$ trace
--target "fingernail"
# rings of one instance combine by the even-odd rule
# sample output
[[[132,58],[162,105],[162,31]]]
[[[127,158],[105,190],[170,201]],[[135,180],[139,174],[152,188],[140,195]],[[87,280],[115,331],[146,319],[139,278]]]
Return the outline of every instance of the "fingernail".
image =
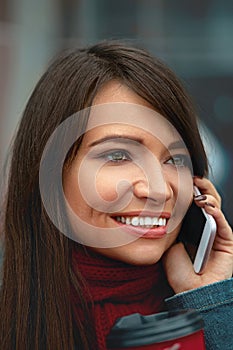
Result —
[[[210,207],[214,208],[216,207],[212,204],[208,202],[206,202],[205,205]]]
[[[207,196],[205,195],[196,195],[198,196],[194,196],[194,200],[196,201],[200,201],[208,199],[207,198]]]

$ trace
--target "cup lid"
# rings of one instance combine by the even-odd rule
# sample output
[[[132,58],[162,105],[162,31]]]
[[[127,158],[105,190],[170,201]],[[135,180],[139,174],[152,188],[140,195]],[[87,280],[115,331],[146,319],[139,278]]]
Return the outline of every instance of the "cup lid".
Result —
[[[202,329],[204,323],[199,313],[195,310],[177,310],[173,311],[169,311],[146,316],[137,313],[122,317],[117,320],[110,333],[107,338],[107,346],[110,348],[138,346],[156,343],[171,340],[188,335]]]

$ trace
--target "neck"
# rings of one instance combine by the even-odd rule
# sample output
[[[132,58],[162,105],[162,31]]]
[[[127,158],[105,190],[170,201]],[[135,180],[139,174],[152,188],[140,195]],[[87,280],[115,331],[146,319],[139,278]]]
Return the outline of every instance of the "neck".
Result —
[[[117,318],[137,312],[146,315],[158,312],[162,310],[164,305],[164,298],[172,293],[168,286],[163,270],[161,262],[152,265],[144,266],[140,266],[130,265],[98,254],[88,249],[82,249],[80,248],[73,251],[73,267],[75,272],[79,271],[85,281],[86,286],[86,290],[84,294],[91,307],[91,311],[97,338],[97,342],[104,342],[106,336],[115,322]],[[76,297],[76,305],[80,313],[79,302]]]

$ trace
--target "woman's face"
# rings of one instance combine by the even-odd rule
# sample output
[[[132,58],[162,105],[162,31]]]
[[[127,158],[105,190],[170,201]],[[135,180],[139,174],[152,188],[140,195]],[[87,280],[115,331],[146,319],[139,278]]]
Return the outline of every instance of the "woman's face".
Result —
[[[160,114],[153,110],[151,105],[127,87],[116,81],[112,81],[106,84],[95,97],[93,111],[90,115],[87,131],[84,136],[77,155],[69,167],[64,171],[63,182],[64,193],[70,210],[70,215],[73,226],[77,228],[77,240],[90,246],[95,251],[112,258],[132,264],[151,264],[157,262],[168,248],[173,244],[179,232],[181,221],[192,199],[192,173],[188,151],[178,133]]]

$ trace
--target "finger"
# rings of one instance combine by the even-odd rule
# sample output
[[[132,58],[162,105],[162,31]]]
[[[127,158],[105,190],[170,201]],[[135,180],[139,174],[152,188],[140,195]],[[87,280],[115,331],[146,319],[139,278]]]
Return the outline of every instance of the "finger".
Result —
[[[194,200],[197,206],[202,207],[204,207],[206,204],[207,203],[212,206],[215,207],[220,208],[220,206],[219,202],[214,196],[210,195],[203,195],[203,194],[194,197]]]
[[[215,249],[227,251],[229,253],[233,254],[233,238],[232,229],[228,223],[224,215],[220,209],[211,207],[212,206],[205,205],[205,209],[207,213],[213,216],[216,222],[217,226],[217,233],[215,241]]]
[[[210,180],[206,178],[194,177],[194,183],[199,189],[201,193],[201,194],[206,195],[211,194],[217,201],[219,203],[218,207],[221,207],[221,198],[218,192],[215,187]]]

